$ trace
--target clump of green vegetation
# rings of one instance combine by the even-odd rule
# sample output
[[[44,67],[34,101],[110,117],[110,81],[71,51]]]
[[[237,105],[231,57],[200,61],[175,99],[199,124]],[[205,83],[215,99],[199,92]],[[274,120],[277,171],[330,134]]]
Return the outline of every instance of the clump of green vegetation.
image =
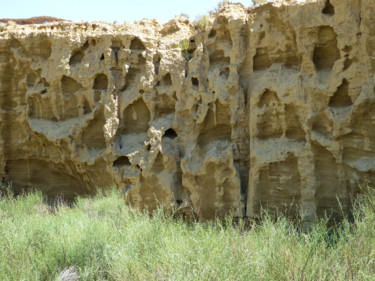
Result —
[[[2,32],[5,28],[3,25],[0,25],[0,32]]]
[[[221,0],[216,4],[218,5],[214,8],[214,12],[216,12],[221,8],[226,5],[230,4],[231,2],[227,0]]]
[[[182,13],[178,16],[182,17],[186,17],[185,18],[189,19],[189,15],[185,13]]]
[[[201,29],[199,30],[205,30],[206,27],[208,23],[209,17],[206,15],[202,16],[197,17],[196,22],[195,20],[196,25]]]
[[[178,45],[181,50],[183,57],[188,61],[190,60],[190,56],[189,52],[190,42],[188,39],[185,39],[181,41]]]
[[[226,220],[208,223],[196,222],[187,223],[160,209],[153,214],[152,218],[146,214],[137,212],[124,205],[122,192],[112,191],[105,196],[100,194],[93,198],[77,198],[76,202],[70,207],[62,203],[52,206],[47,204],[41,193],[34,192],[14,198],[10,195],[0,198],[0,280],[53,280],[68,277],[83,280],[375,280],[375,192],[371,191],[366,195],[357,199],[352,220],[345,219],[337,226],[329,227],[325,219],[315,222],[307,232],[281,216],[275,220],[265,214],[260,223],[254,224],[241,221],[234,223],[230,216]]]
[[[267,3],[267,0],[252,0],[253,5],[257,5]]]

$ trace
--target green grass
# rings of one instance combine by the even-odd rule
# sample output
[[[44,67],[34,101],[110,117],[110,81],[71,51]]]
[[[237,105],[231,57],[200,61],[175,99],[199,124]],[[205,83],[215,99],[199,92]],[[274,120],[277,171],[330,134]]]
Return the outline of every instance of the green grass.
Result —
[[[339,226],[328,228],[324,220],[316,222],[309,231],[304,231],[284,218],[275,220],[265,216],[261,223],[245,226],[242,221],[235,225],[229,217],[225,222],[205,223],[187,223],[164,213],[160,210],[151,218],[147,215],[139,213],[125,206],[120,192],[112,191],[107,196],[99,195],[93,198],[79,198],[72,207],[61,205],[55,208],[49,207],[41,194],[37,192],[15,198],[0,198],[0,280],[56,280],[63,270],[80,276],[81,280],[375,280],[375,196],[372,192],[360,200],[354,212],[354,222],[343,221]]]

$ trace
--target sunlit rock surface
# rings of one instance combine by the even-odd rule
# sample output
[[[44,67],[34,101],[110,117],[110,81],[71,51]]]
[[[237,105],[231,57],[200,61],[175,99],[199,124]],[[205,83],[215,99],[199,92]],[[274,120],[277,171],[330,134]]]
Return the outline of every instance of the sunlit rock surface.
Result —
[[[210,17],[204,30],[180,16],[163,25],[155,21],[144,20],[138,24],[113,25],[101,23],[50,23],[39,25],[4,24],[0,36],[0,173],[3,184],[11,184],[16,190],[37,186],[50,196],[62,193],[67,197],[92,193],[99,188],[117,186],[125,191],[127,203],[138,208],[153,211],[159,204],[174,205],[182,210],[189,210],[202,219],[211,219],[231,212],[238,216],[257,217],[262,207],[272,211],[285,210],[310,219],[332,209],[338,212],[349,208],[352,195],[357,192],[359,184],[375,183],[375,2],[371,0],[332,0],[328,1],[280,1],[248,9],[239,4],[225,6]]]

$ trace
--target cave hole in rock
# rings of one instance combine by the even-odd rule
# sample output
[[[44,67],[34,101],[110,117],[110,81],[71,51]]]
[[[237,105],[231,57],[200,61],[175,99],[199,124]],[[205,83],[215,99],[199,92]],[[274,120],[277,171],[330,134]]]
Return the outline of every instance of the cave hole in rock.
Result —
[[[81,51],[76,51],[71,57],[69,63],[69,65],[75,65],[81,63],[84,57],[84,53]]]
[[[191,80],[192,80],[192,85],[199,87],[197,86],[199,86],[199,82],[198,78],[193,77]]]
[[[212,29],[209,34],[208,37],[211,38],[215,37],[216,35],[216,30],[214,29]]]
[[[64,75],[61,80],[61,84],[62,92],[65,94],[72,94],[76,92],[81,88],[81,84],[80,84],[72,78]]]
[[[114,50],[120,50],[123,46],[121,40],[115,39],[113,39],[112,42],[111,48]]]
[[[64,199],[73,200],[77,194],[82,195],[86,193],[87,195],[87,190],[80,179],[67,165],[67,163],[55,163],[52,161],[31,158],[21,159],[8,160],[6,164],[7,175],[11,180],[13,188],[16,194],[24,190],[26,190],[32,187],[41,190],[46,195],[52,197],[64,194]],[[40,175],[42,171],[43,176]]]
[[[172,85],[172,81],[170,73],[167,73],[164,77],[162,81],[162,85]]]
[[[348,93],[349,89],[349,85],[347,80],[345,79],[343,79],[343,81],[341,85],[340,85],[335,93],[331,98],[329,104],[330,107],[345,107],[353,105],[351,98]]]
[[[351,66],[352,62],[349,58],[345,58],[344,62],[344,66],[343,70],[345,71],[346,70]]]
[[[178,138],[176,137],[178,136],[175,130],[171,128],[170,128],[164,132],[163,137],[169,138],[172,139]]]
[[[253,70],[255,71],[262,70],[268,68],[272,65],[272,63],[270,59],[266,49],[264,48],[259,48],[256,50],[256,54],[253,59]]]
[[[340,57],[340,53],[337,47],[337,36],[332,27],[328,26],[320,26],[318,33],[318,39],[313,52],[313,61],[315,66],[317,70],[330,70],[333,68],[334,64]]]
[[[86,145],[89,149],[96,150],[104,150],[106,147],[106,141],[104,137],[104,129],[106,122],[106,120],[104,114],[104,110],[105,109],[101,108],[98,110],[96,110],[92,120],[90,120],[90,121],[85,129],[82,134],[82,144]]]
[[[149,151],[151,150],[151,145],[149,143],[146,148],[148,152]]]
[[[122,120],[123,134],[139,133],[143,133],[148,131],[150,119],[150,112],[147,106],[144,101],[140,98],[133,103],[126,107],[123,114]]]
[[[145,47],[143,43],[139,38],[135,37],[131,42],[130,49],[135,50],[145,50]]]
[[[113,163],[113,166],[116,167],[126,166],[130,166],[131,164],[128,157],[126,156],[120,156],[120,157],[116,159]]]
[[[97,76],[95,77],[93,89],[96,90],[106,90],[108,86],[108,79],[106,75],[101,73],[102,74],[97,74]]]
[[[179,206],[183,203],[183,200],[176,200],[176,205]]]
[[[230,121],[231,119],[231,108],[227,105],[223,105],[218,99],[215,103],[211,104],[210,108],[207,113],[197,142],[200,147],[203,148],[208,145],[219,142],[227,144],[231,143],[231,135],[232,129]]]
[[[230,58],[225,56],[224,51],[222,50],[215,50],[210,56],[210,65],[221,64],[230,64]]]
[[[160,54],[156,54],[153,58],[154,69],[155,75],[158,75],[159,71],[160,64],[161,58]]]
[[[258,117],[257,121],[257,125],[258,133],[257,137],[261,139],[274,138],[279,138],[283,135],[283,130],[281,126],[280,127],[282,115],[284,114],[284,108],[278,97],[277,93],[268,89],[266,89],[262,95],[258,103],[258,108],[263,110],[263,114]]]
[[[104,60],[104,54],[102,54],[100,58],[100,60]]]
[[[330,15],[334,15],[335,13],[334,7],[330,2],[330,0],[327,0],[325,6],[322,11],[323,14]]]
[[[287,128],[286,133],[286,137],[289,139],[301,140],[305,140],[305,133],[300,122],[300,119],[297,108],[295,105],[288,104],[285,108],[285,113],[286,111],[285,117]]]
[[[193,37],[189,39],[191,40],[190,41],[188,49],[188,53],[190,54],[190,58],[193,57],[193,53],[194,53],[197,47],[196,46],[195,38]]]

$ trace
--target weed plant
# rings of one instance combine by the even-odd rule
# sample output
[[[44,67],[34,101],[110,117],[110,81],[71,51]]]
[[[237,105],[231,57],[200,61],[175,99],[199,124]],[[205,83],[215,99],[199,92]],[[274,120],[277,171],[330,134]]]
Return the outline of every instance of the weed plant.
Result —
[[[275,219],[265,214],[258,223],[234,222],[230,215],[225,221],[205,222],[186,222],[161,209],[151,216],[135,211],[124,204],[123,195],[118,191],[113,191],[90,198],[78,198],[70,207],[62,201],[57,204],[49,204],[40,192],[35,191],[30,193],[15,197],[8,195],[0,199],[0,280],[68,280],[65,276],[70,276],[70,280],[375,280],[375,193],[370,191],[356,201],[353,212],[353,220],[345,219],[335,226],[327,226],[328,218],[319,220],[312,224],[308,231],[282,217]]]

